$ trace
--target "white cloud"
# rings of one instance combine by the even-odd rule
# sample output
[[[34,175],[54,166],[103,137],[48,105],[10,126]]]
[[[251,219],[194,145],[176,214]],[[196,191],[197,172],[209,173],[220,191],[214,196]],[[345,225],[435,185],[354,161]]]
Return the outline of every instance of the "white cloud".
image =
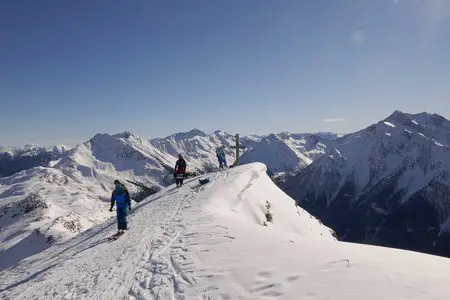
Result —
[[[366,38],[366,35],[364,31],[362,30],[358,30],[354,32],[353,32],[350,38],[350,42],[354,45],[358,45],[364,42]]]
[[[329,123],[334,122],[345,122],[345,119],[343,118],[325,118],[319,121]]]

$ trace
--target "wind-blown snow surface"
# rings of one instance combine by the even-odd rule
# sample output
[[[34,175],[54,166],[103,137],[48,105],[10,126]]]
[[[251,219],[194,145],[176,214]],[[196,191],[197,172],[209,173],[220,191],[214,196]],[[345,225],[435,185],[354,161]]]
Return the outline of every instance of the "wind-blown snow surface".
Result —
[[[195,179],[188,181],[180,190],[171,186],[136,206],[129,217],[130,230],[116,241],[110,242],[105,240],[116,231],[114,218],[83,233],[66,243],[54,246],[0,273],[0,290],[2,299],[205,299],[355,299],[446,299],[450,293],[448,282],[450,263],[447,259],[398,250],[342,243],[335,240],[328,229],[305,211],[295,207],[294,201],[277,188],[265,174],[266,168],[261,164],[252,164],[209,175],[210,183],[200,187]],[[262,227],[266,200],[271,203],[273,223]]]

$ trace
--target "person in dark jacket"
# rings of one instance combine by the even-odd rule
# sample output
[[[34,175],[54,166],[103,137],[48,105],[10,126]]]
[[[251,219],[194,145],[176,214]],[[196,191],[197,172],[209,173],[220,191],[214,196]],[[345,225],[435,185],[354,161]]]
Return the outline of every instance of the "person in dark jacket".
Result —
[[[117,207],[116,209],[117,213],[118,231],[117,235],[124,233],[127,228],[127,215],[129,210],[131,210],[131,201],[129,193],[125,186],[119,181],[115,180],[114,182],[115,188],[112,194],[111,199],[111,206],[110,211],[112,211],[115,203]]]
[[[181,187],[183,183],[183,181],[186,171],[186,162],[182,156],[183,155],[179,154],[178,159],[175,165],[174,175],[176,180],[176,185],[177,187]]]

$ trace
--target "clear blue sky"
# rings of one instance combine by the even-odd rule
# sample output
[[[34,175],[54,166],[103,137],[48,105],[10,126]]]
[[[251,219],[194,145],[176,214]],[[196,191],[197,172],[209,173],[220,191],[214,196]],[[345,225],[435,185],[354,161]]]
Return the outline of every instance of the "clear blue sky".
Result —
[[[285,130],[296,132],[327,130],[346,132],[357,130],[385,117],[397,109],[412,113],[427,111],[450,117],[450,0],[338,0],[279,0],[229,0],[119,1],[115,0],[41,1],[0,1],[0,145],[71,143],[87,139],[99,132],[115,133],[127,130],[147,138],[166,135],[195,128],[210,132],[217,129],[244,134],[277,132]]]

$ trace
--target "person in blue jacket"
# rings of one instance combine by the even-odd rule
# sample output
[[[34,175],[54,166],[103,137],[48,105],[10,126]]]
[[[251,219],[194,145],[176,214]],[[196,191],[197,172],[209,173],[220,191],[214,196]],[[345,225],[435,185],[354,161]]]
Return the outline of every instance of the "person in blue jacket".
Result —
[[[118,235],[124,233],[127,228],[127,214],[130,209],[131,211],[131,201],[129,193],[125,186],[118,180],[114,181],[115,188],[112,194],[111,199],[111,206],[110,211],[112,211],[115,203],[117,207],[116,209],[117,213],[118,231]]]
[[[216,147],[216,154],[219,164],[219,169],[221,169],[228,166],[227,165],[226,159],[225,157],[224,146],[218,146],[220,147]]]

